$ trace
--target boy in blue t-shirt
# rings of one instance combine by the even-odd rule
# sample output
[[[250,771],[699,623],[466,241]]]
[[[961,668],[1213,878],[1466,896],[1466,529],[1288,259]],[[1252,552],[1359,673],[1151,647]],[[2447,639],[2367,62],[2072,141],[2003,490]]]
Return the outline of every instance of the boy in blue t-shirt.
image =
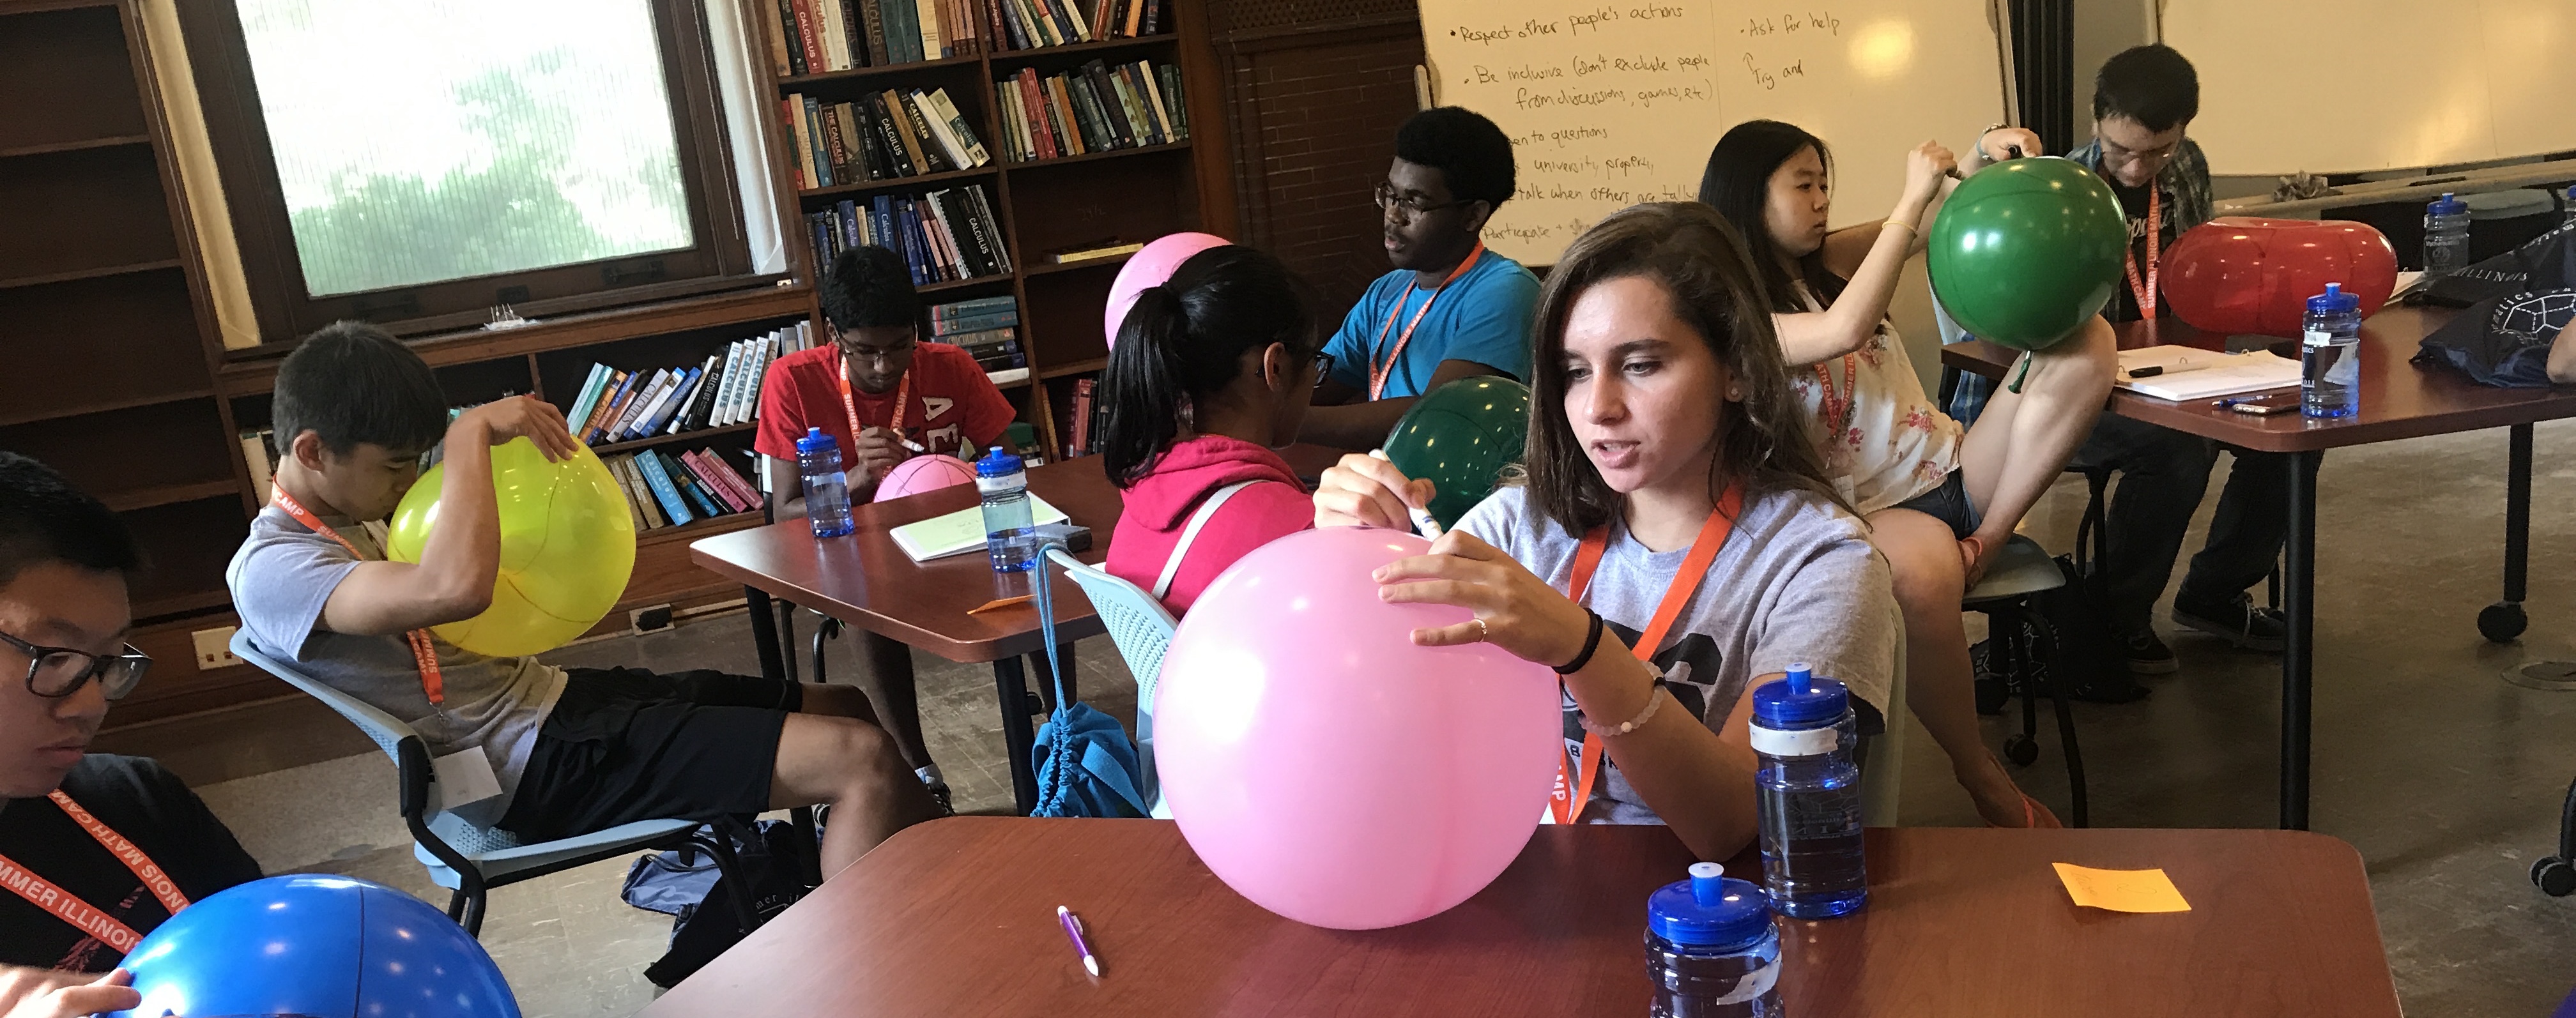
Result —
[[[1380,444],[1415,398],[1452,380],[1495,373],[1524,381],[1529,377],[1530,335],[1539,282],[1519,263],[1483,247],[1479,234],[1494,210],[1514,194],[1515,170],[1510,141],[1490,119],[1459,107],[1440,107],[1416,113],[1399,130],[1389,175],[1376,192],[1392,271],[1374,282],[1323,349],[1332,360],[1298,436],[1303,440],[1346,448],[1370,448]]]

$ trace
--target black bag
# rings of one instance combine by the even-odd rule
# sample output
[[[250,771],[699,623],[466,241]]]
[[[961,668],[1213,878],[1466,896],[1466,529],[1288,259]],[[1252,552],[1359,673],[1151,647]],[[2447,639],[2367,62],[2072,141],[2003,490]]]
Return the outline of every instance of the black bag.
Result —
[[[2409,302],[2450,307],[2467,307],[2502,297],[2534,291],[2576,286],[2576,228],[2562,225],[2519,245],[2516,249],[2484,260],[2434,282],[2409,297]]]
[[[668,887],[654,888],[668,883],[705,881],[704,897],[695,903],[679,905],[668,952],[643,972],[651,983],[668,990],[813,890],[803,882],[803,860],[813,847],[794,823],[773,820],[759,822],[749,838],[731,824],[737,859],[736,872],[752,896],[753,926],[744,929],[738,919],[729,882],[699,875],[700,866],[712,868],[712,861],[701,856],[696,865],[682,865],[674,850],[638,859],[628,876],[628,902],[662,912],[672,896]]]
[[[2545,388],[2552,386],[2547,369],[2548,354],[2560,333],[2576,316],[2576,287],[2557,287],[2490,298],[2479,302],[2421,340],[2415,363],[2447,365],[2464,373],[2476,384],[2498,387]]]
[[[2030,595],[2029,645],[2035,659],[2032,678],[2041,682],[2058,676],[2073,699],[2107,703],[2129,703],[2146,697],[2150,691],[2130,676],[2124,642],[2110,621],[2102,557],[2107,557],[2102,493],[2097,491],[2078,527],[2074,553],[2053,559],[2067,581],[2060,587]]]

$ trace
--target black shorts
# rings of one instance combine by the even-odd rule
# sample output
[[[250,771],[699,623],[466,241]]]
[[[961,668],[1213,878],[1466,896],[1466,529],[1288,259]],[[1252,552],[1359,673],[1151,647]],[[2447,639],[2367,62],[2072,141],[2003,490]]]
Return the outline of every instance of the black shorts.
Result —
[[[1982,513],[1964,489],[1964,469],[1953,469],[1939,487],[1892,507],[1918,511],[1932,516],[1947,525],[1957,538],[1963,539],[1974,533],[1982,523]]]
[[[630,668],[568,669],[564,691],[536,737],[513,802],[497,826],[530,841],[552,840],[641,820],[671,818],[706,822],[767,811],[784,717],[803,705],[799,684],[705,670],[660,674]]]

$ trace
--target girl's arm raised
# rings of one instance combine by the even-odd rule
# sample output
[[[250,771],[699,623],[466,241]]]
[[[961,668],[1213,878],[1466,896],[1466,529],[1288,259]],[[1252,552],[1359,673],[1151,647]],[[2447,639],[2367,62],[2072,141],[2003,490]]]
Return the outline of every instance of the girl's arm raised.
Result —
[[[1956,159],[1936,142],[1927,142],[1908,153],[1906,188],[1888,219],[1828,235],[1823,251],[1826,267],[1850,281],[1832,306],[1821,312],[1780,313],[1773,315],[1786,360],[1793,366],[1813,364],[1856,351],[1866,344],[1886,315],[1906,259],[1920,248],[1920,234],[1947,188]]]

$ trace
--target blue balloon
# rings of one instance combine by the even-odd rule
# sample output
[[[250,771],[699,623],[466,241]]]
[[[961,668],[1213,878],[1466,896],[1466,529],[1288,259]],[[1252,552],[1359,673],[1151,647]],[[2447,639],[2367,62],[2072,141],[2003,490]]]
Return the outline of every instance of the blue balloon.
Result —
[[[294,875],[268,878],[233,887],[191,905],[144,937],[124,959],[144,1004],[125,1016],[311,1016],[315,1018],[519,1018],[520,1011],[502,975],[478,942],[440,911],[406,893],[367,881],[327,875]]]

